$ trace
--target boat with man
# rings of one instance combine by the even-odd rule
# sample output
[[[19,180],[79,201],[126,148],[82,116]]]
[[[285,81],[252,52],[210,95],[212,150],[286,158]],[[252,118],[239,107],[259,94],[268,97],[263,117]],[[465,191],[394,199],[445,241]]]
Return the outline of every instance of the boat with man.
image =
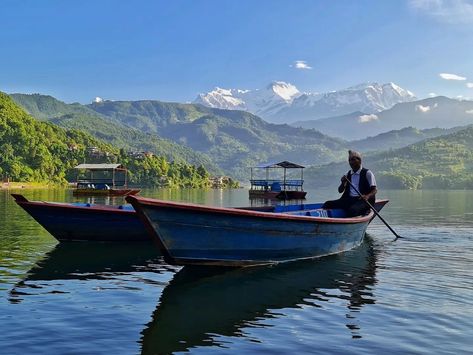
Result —
[[[131,203],[166,260],[169,264],[186,265],[246,266],[276,263],[320,257],[347,251],[360,245],[369,224],[376,214],[372,211],[363,216],[347,217],[345,211],[340,209],[322,210],[322,204],[277,205],[271,209],[225,208],[159,200],[127,195],[126,200]],[[380,210],[388,201],[380,199],[375,208]]]

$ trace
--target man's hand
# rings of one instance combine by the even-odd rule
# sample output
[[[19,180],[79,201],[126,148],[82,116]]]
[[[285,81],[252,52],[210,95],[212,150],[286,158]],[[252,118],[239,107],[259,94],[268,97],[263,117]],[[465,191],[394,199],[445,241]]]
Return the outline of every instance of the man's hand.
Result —
[[[346,175],[343,175],[341,178],[341,183],[339,187],[338,188],[338,192],[341,193],[344,191],[347,185],[347,182],[348,180]]]

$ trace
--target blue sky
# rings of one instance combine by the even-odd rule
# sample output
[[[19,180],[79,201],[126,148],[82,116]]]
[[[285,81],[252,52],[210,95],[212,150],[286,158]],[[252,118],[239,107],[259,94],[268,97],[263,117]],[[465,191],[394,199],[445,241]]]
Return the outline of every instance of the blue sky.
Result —
[[[216,87],[250,89],[262,88],[274,80],[290,82],[302,91],[323,92],[340,89],[365,82],[393,82],[423,98],[433,94],[473,99],[473,0],[411,0],[381,1],[377,0],[245,1],[206,0],[170,1],[104,1],[2,0],[0,14],[0,91],[49,94],[63,101],[89,103],[98,95],[104,99],[121,100],[153,99],[183,102],[192,101],[198,93],[208,91]]]

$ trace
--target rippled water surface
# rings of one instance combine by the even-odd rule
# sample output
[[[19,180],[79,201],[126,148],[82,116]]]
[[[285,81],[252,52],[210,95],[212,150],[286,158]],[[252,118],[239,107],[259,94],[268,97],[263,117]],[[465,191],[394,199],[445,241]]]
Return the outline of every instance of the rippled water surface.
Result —
[[[5,354],[160,354],[183,352],[206,353],[337,353],[382,354],[386,353],[443,354],[471,353],[473,327],[473,191],[384,191],[378,196],[391,199],[381,214],[403,238],[394,242],[390,231],[377,219],[370,225],[365,241],[359,248],[336,256],[269,267],[236,269],[177,267],[166,265],[151,243],[58,243],[17,205],[6,191],[0,189],[0,353]],[[243,206],[249,204],[246,190],[179,190],[148,190],[141,193],[146,196],[224,206]],[[30,200],[73,201],[70,191],[60,190],[21,190]],[[307,202],[317,202],[337,196],[331,191],[309,191]],[[102,199],[89,202],[121,204],[123,200]]]

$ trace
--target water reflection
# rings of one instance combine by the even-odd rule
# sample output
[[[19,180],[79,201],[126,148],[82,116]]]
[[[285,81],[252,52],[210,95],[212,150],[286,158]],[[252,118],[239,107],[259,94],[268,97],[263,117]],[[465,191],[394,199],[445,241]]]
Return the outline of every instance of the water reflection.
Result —
[[[28,271],[27,276],[11,288],[9,300],[13,303],[19,303],[28,295],[38,293],[38,289],[50,285],[46,281],[69,280],[92,280],[109,279],[121,275],[139,271],[144,272],[148,271],[157,272],[175,271],[176,268],[166,265],[158,251],[151,242],[134,242],[130,243],[122,242],[70,242],[58,244]]]
[[[354,337],[360,337],[356,317],[363,305],[375,302],[371,289],[376,282],[375,276],[377,256],[369,235],[361,246],[349,252],[334,256],[314,260],[284,264],[270,267],[235,269],[184,267],[177,273],[163,292],[151,321],[143,332],[142,340],[142,354],[170,353],[187,350],[197,346],[211,346],[220,345],[213,335],[234,336],[242,336],[242,328],[247,327],[261,326],[264,319],[281,317],[285,308],[298,308],[302,306],[322,307],[323,303],[334,299],[345,300],[347,305],[346,326]]]

